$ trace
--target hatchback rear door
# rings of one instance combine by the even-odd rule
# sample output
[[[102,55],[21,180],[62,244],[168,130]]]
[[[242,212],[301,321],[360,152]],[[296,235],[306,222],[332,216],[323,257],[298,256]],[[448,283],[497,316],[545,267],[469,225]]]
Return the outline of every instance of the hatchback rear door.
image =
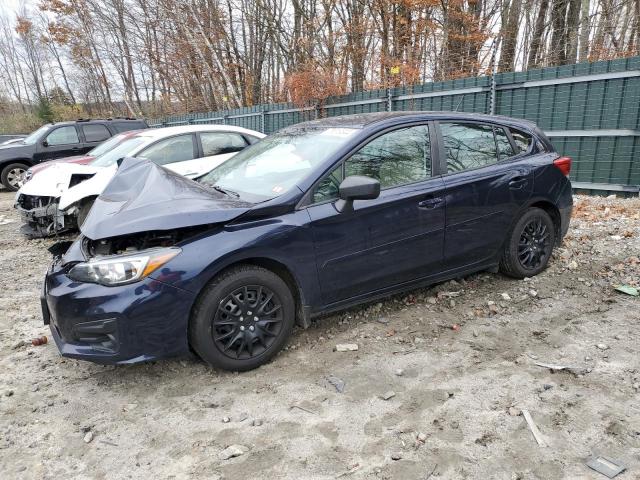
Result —
[[[508,130],[500,126],[473,122],[441,121],[438,125],[441,165],[446,193],[446,218],[444,260],[447,270],[452,269],[471,267],[475,264],[482,264],[493,259],[501,248],[514,218],[532,194],[534,181],[533,168],[526,154],[517,154],[518,150]]]
[[[444,214],[443,181],[439,176],[434,177],[432,169],[432,146],[426,121],[424,124],[395,129],[381,134],[360,148],[337,166],[314,187],[308,210],[310,216],[323,299],[327,305],[406,283],[439,271],[442,265]],[[353,212],[338,212],[334,205],[338,195],[338,187],[343,178],[352,175],[365,175],[379,180],[382,190],[378,199],[355,201]]]

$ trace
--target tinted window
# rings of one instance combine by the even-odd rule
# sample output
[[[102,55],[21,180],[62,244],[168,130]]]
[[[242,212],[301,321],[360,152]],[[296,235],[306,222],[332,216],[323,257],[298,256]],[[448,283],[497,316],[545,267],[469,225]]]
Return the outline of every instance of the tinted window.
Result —
[[[204,157],[237,152],[243,149],[247,146],[246,140],[241,135],[236,133],[214,132],[205,132],[200,133],[200,137],[203,150]]]
[[[518,153],[523,153],[528,151],[531,145],[533,140],[531,136],[525,133],[515,130],[511,130],[511,134],[515,144],[518,150]]]
[[[58,145],[74,144],[79,143],[77,132],[74,126],[67,126],[54,129],[46,138],[47,143],[51,146]]]
[[[190,134],[165,139],[158,142],[149,147],[137,156],[145,158],[159,165],[163,165],[176,162],[191,160],[195,158],[194,151],[193,136]]]
[[[112,126],[118,133],[128,131],[148,128],[141,122],[121,122],[119,123],[114,123]]]
[[[498,150],[500,160],[506,159],[516,155],[516,153],[504,129],[499,127],[494,128],[495,135],[495,139]]]
[[[92,125],[85,125],[81,127],[85,137],[85,142],[101,142],[111,137],[111,135],[108,129],[104,125],[98,124],[94,124]]]
[[[368,176],[379,180],[382,189],[423,180],[431,176],[431,160],[428,128],[425,124],[418,126],[400,129],[381,135],[363,147],[345,162],[345,176],[358,175]]]
[[[492,164],[497,162],[496,142],[495,141],[492,127],[483,125],[447,123],[441,123],[441,129],[446,153],[447,169],[448,173],[457,172],[481,167]]]
[[[314,187],[312,198],[312,203],[318,203],[326,201],[338,199],[339,186],[343,179],[342,172],[342,163],[339,166],[335,168]]]

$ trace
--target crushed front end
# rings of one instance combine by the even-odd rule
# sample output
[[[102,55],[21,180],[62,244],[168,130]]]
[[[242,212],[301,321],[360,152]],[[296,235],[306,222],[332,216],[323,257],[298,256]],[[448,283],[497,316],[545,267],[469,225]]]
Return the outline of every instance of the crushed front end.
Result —
[[[76,221],[75,216],[70,215],[66,215],[58,209],[58,205],[59,197],[26,195],[27,194],[18,194],[15,205],[21,217],[23,224],[20,229],[23,234],[31,238],[36,238],[45,237],[64,232],[76,228]]]

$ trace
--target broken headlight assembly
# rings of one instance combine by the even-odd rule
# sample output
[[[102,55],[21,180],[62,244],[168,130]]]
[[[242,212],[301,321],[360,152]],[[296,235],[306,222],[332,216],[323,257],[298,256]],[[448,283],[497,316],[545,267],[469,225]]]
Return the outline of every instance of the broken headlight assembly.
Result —
[[[176,247],[156,248],[129,254],[92,259],[87,262],[79,263],[72,267],[68,274],[71,279],[80,282],[94,283],[109,286],[117,286],[136,282],[146,277],[180,253],[181,249]]]

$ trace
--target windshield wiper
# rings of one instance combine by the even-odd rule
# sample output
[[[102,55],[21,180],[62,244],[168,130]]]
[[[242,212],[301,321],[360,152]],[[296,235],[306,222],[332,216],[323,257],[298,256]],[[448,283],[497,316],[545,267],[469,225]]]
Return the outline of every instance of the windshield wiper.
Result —
[[[240,195],[238,193],[231,190],[225,189],[221,187],[218,185],[212,185],[211,187],[215,190],[228,196],[232,196],[239,199]]]

